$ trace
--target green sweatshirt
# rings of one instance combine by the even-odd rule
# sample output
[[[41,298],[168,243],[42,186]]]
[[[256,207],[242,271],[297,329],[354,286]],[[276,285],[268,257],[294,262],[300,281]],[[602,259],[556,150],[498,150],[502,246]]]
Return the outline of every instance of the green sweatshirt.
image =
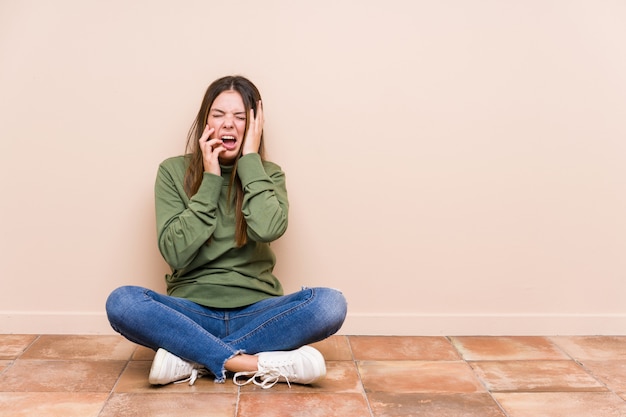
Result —
[[[226,202],[233,166],[221,166],[222,176],[204,173],[201,185],[194,196],[188,198],[182,185],[187,165],[187,157],[179,156],[165,160],[159,167],[155,188],[156,217],[158,245],[160,252],[172,269],[172,273],[166,275],[168,295],[185,298],[205,306],[217,308],[235,308],[251,304],[266,298],[283,294],[282,286],[272,272],[275,264],[275,256],[268,243],[280,237],[286,231],[288,220],[288,201],[284,174],[279,166],[271,162],[261,161],[259,154],[248,154],[239,159],[237,170],[244,192],[244,197],[242,210],[247,223],[248,243],[237,249],[235,242],[235,206]]]

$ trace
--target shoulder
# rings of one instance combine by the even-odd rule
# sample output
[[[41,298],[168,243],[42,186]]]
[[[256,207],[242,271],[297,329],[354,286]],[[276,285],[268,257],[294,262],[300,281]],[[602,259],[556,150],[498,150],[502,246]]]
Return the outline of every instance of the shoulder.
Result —
[[[178,156],[170,157],[162,161],[160,164],[161,167],[172,168],[182,167],[186,167],[188,159],[188,156],[184,155],[180,155]]]
[[[181,155],[179,156],[169,157],[160,163],[159,168],[159,172],[164,172],[164,171],[168,172],[172,174],[183,173],[186,171],[188,164],[188,156]]]
[[[160,163],[157,171],[156,178],[157,184],[167,183],[170,184],[182,184],[185,176],[188,165],[188,157],[180,155],[182,156],[169,157]]]
[[[262,161],[263,167],[266,173],[271,176],[274,174],[276,174],[280,173],[284,174],[282,168],[277,164],[273,162],[269,161]]]
[[[266,160],[262,160],[258,153],[250,153],[239,158],[237,171],[241,176],[257,178],[262,172],[271,177],[278,175],[283,175],[283,171],[279,165],[273,162]]]

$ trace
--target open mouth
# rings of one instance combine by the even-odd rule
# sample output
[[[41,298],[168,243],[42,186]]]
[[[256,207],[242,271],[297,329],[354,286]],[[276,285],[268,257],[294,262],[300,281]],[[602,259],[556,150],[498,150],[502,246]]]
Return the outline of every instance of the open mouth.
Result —
[[[235,148],[236,144],[236,139],[234,136],[226,135],[221,137],[221,140],[223,144],[226,149],[231,150]]]

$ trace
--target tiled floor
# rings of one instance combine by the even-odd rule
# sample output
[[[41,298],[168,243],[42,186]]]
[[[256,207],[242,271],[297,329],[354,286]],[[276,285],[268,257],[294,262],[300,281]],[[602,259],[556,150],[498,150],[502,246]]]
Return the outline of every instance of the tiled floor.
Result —
[[[266,391],[254,386],[237,387],[230,381],[225,384],[214,384],[211,378],[199,379],[194,386],[183,384],[153,387],[148,384],[147,377],[153,352],[114,336],[0,335],[0,416],[74,417],[175,416],[224,416],[235,417],[318,416],[379,417],[408,416],[443,417],[626,417],[626,337],[396,337],[334,336],[316,345],[327,358],[328,375],[324,381],[314,386],[288,386],[281,383]]]

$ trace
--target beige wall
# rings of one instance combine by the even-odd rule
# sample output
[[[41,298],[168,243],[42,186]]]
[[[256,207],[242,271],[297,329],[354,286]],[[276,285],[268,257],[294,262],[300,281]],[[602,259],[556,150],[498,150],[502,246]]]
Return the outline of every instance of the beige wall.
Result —
[[[157,165],[163,158],[183,152],[185,136],[208,82],[224,74],[239,73],[252,78],[264,96],[269,156],[286,170],[292,205],[290,230],[275,246],[280,261],[276,271],[289,292],[303,285],[340,287],[349,299],[350,311],[342,334],[621,334],[626,326],[626,3],[620,0],[502,1],[325,0],[321,1],[36,1],[0,0],[0,177],[2,185],[0,332],[109,333],[102,306],[110,290],[127,283],[162,290],[166,266],[156,250],[152,192]]]

